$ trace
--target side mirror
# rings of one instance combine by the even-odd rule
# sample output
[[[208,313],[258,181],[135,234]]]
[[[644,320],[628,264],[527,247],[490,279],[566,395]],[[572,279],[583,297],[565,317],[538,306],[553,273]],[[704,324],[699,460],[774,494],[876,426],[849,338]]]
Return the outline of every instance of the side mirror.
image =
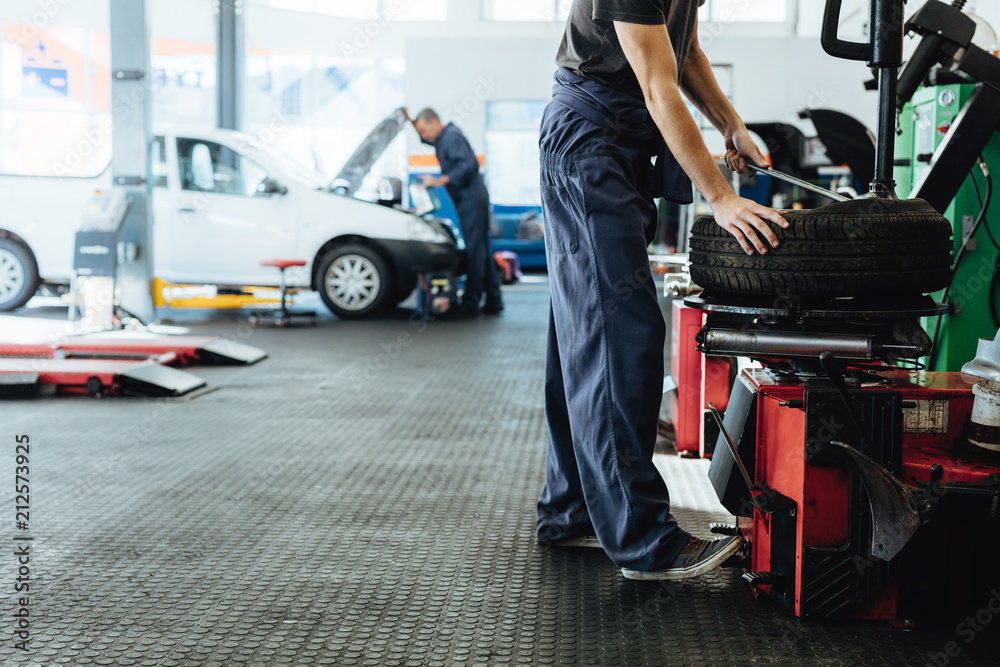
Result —
[[[271,195],[278,195],[285,196],[288,192],[288,188],[272,178],[266,178],[258,187],[258,192],[262,194]]]

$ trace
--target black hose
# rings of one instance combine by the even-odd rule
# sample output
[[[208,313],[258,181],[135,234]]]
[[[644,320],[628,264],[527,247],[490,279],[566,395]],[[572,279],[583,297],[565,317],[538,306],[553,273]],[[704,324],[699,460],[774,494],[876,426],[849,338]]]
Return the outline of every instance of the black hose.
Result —
[[[997,241],[992,232],[988,219],[984,215],[983,220],[983,226],[992,245],[1000,252],[1000,245]],[[971,179],[979,205],[983,207],[983,201],[978,184],[975,177],[974,171],[971,175]],[[988,191],[992,191],[992,176],[987,169],[985,173],[987,184]]]
[[[988,219],[984,216],[983,221],[983,226],[993,246],[997,249],[998,255],[994,268],[989,291],[989,307],[994,326],[1000,328],[1000,314],[998,310],[996,301],[997,299],[998,283],[1000,283],[1000,247],[991,230]],[[973,171],[972,176],[972,181],[978,202],[982,206],[983,202],[978,185]],[[985,172],[987,183],[988,191],[992,190],[992,178],[988,168]]]

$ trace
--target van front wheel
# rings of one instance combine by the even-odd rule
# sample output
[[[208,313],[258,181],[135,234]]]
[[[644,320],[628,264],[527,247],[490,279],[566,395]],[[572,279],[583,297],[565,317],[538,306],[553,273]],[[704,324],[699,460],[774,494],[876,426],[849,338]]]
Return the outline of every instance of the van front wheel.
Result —
[[[10,311],[18,309],[24,305],[33,297],[39,286],[39,277],[36,263],[30,251],[22,244],[8,238],[0,238],[0,311]]]
[[[374,250],[361,245],[348,245],[332,249],[321,261],[318,271],[320,295],[327,307],[337,316],[347,319],[357,319],[372,315],[385,305],[392,292],[391,275],[385,262]]]

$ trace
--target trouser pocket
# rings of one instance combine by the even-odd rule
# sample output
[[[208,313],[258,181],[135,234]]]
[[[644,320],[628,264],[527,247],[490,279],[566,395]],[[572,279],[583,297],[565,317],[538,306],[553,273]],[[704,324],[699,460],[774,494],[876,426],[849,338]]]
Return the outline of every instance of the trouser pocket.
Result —
[[[570,190],[571,185],[568,178],[557,179],[563,181],[558,185],[550,184],[546,186],[544,177],[541,191],[543,210],[543,223],[546,251],[551,254],[558,255],[573,254],[577,252],[579,245],[579,228],[580,222],[572,204],[573,194]]]

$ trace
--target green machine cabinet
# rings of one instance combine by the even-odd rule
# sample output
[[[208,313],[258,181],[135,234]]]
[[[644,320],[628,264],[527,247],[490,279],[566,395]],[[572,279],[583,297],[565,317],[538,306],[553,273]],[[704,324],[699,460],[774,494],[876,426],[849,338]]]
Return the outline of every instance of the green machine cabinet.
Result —
[[[970,240],[955,274],[948,296],[956,313],[942,317],[939,331],[937,318],[925,318],[922,325],[932,337],[938,330],[934,360],[927,370],[942,371],[959,371],[964,364],[975,358],[979,338],[993,338],[998,330],[991,314],[990,300],[1000,298],[996,291],[991,289],[997,267],[998,251],[989,239],[986,224],[991,223],[994,237],[1000,241],[1000,192],[996,192],[985,220],[974,238]],[[896,164],[894,170],[898,196],[906,198],[927,168],[929,158],[935,151],[975,89],[974,84],[950,84],[919,89],[900,114],[900,132],[896,141]],[[987,194],[986,178],[977,165],[966,179],[959,192],[943,214],[953,225],[956,254],[971,232]],[[982,154],[991,171],[1000,175],[1000,134],[995,133]],[[973,178],[978,186],[982,200],[977,196]],[[934,295],[939,301],[943,296],[943,291]]]

